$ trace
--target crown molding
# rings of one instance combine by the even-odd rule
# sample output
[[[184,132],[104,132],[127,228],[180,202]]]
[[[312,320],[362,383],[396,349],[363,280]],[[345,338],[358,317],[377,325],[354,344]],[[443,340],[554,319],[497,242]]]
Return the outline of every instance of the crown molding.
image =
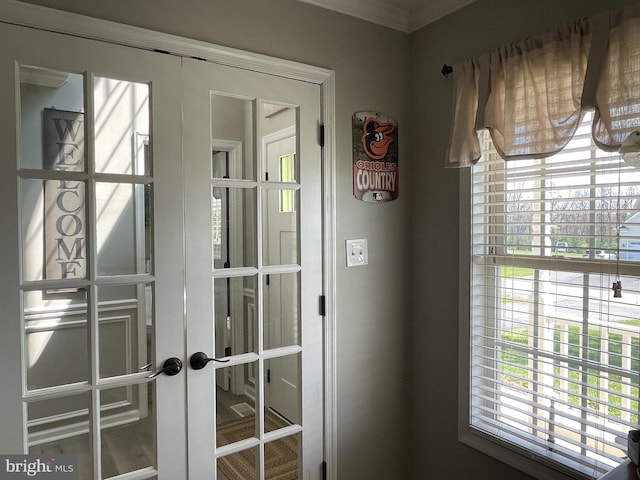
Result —
[[[20,82],[40,86],[52,88],[59,88],[67,82],[69,75],[68,73],[60,72],[43,68],[24,65],[20,65]]]
[[[413,32],[450,14],[476,1],[476,0],[432,0],[425,5],[411,11],[409,17],[409,33]]]
[[[108,21],[13,0],[0,0],[0,22],[41,29],[121,45],[156,51],[160,50],[175,55],[196,58],[221,64],[318,84],[322,84],[335,73],[331,70],[251,52],[244,51],[178,36]]]
[[[299,1],[355,17],[373,23],[388,27],[406,33],[411,33],[452,13],[476,1],[477,0],[424,0],[422,5],[414,8],[402,8],[396,5],[401,4],[409,6],[416,3],[395,0],[390,3],[382,0],[299,0]]]
[[[407,33],[409,33],[409,12],[404,9],[381,3],[376,0],[299,0],[299,1],[362,19],[369,22],[374,23]]]

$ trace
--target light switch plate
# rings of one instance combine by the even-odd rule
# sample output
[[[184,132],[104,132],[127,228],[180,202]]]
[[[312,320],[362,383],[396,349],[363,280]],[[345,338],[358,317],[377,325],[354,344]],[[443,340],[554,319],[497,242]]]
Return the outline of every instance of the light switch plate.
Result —
[[[347,267],[368,265],[368,250],[367,239],[353,239],[351,240],[346,240],[346,263]]]

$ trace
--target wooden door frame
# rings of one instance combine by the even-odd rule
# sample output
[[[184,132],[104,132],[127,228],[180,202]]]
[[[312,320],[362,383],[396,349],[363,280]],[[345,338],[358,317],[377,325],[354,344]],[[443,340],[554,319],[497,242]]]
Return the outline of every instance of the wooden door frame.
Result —
[[[178,56],[198,57],[213,62],[316,84],[320,87],[321,101],[321,114],[324,130],[324,145],[322,149],[323,241],[323,289],[325,297],[324,336],[324,422],[325,460],[327,464],[327,478],[337,480],[337,470],[336,345],[335,265],[337,261],[335,211],[336,202],[335,169],[336,154],[335,133],[335,73],[331,70],[199,41],[136,27],[20,2],[13,0],[0,0],[0,22],[29,27],[110,43],[148,50],[162,50]]]

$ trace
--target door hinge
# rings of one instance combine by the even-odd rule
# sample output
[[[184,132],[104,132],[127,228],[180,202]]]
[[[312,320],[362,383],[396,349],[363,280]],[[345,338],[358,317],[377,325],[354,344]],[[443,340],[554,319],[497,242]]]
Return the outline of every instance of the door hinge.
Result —
[[[270,285],[270,276],[271,275],[267,274],[265,279],[267,287],[268,286]]]
[[[267,369],[267,376],[266,380],[268,384],[269,383],[271,382],[271,373],[270,369]]]
[[[326,314],[326,297],[325,295],[321,295],[320,297],[319,295],[319,315],[321,316],[325,316]]]
[[[324,147],[325,145],[325,126],[322,122],[319,126],[319,143],[321,147]]]
[[[323,461],[322,464],[322,476],[323,480],[327,480],[327,465],[326,461]]]

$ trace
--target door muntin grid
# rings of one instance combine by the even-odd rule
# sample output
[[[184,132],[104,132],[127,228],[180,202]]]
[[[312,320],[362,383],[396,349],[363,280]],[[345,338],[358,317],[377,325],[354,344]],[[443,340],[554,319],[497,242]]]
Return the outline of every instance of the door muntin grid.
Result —
[[[302,270],[299,260],[299,236],[300,208],[295,208],[300,191],[297,175],[297,128],[299,111],[297,107],[251,98],[230,100],[215,92],[211,97],[212,139],[212,221],[214,262],[213,269],[215,333],[216,354],[224,356],[232,365],[217,364],[216,373],[216,454],[219,473],[224,474],[229,465],[241,461],[255,469],[256,479],[260,472],[267,478],[274,451],[289,456],[290,468],[298,471],[301,467],[298,446],[302,437],[301,402],[300,281]],[[243,107],[232,111],[228,116],[244,118],[236,133],[218,130],[216,119],[230,112],[215,109],[228,104]],[[248,140],[234,145],[234,141],[241,137]],[[215,193],[235,191],[242,194]],[[291,387],[283,392],[283,384]],[[253,175],[260,171],[259,179]]]

